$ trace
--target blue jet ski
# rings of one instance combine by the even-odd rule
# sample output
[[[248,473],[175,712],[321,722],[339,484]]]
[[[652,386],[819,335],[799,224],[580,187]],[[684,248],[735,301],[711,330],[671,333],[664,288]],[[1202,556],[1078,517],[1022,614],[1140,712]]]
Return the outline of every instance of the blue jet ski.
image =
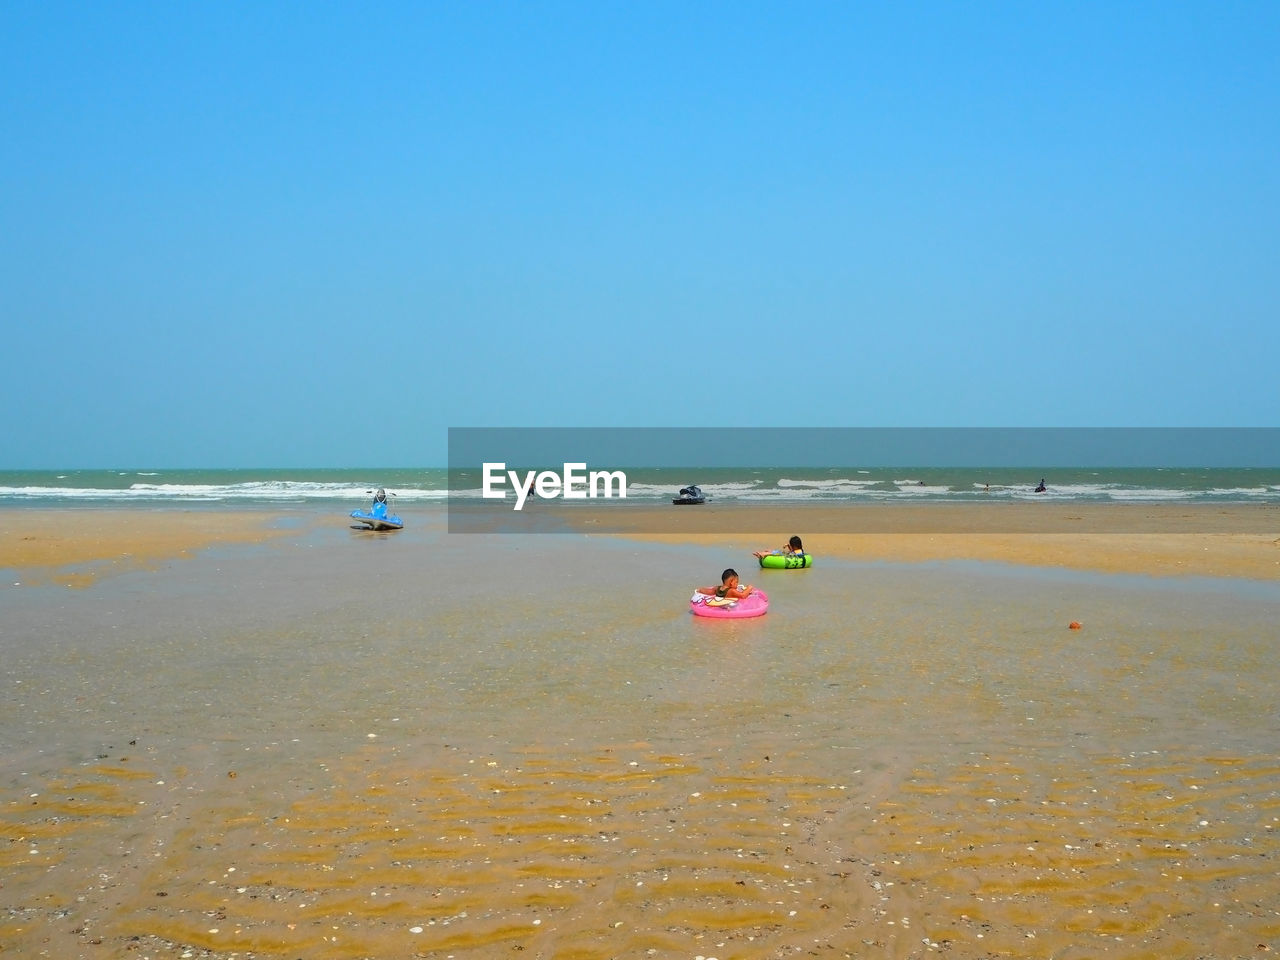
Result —
[[[365,525],[367,529],[376,530],[398,530],[403,528],[403,522],[399,516],[389,513],[387,495],[385,491],[381,488],[376,491],[369,511],[356,510],[351,512],[350,517],[355,520]]]

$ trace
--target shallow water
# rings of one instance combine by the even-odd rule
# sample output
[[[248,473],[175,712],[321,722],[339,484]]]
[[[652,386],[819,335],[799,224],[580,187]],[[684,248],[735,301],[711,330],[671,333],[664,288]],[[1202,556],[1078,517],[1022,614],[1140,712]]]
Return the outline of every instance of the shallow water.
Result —
[[[1254,956],[1280,942],[1280,762],[1275,758],[1280,592],[1270,585],[1049,573],[981,564],[886,565],[822,562],[809,571],[749,571],[772,597],[766,618],[712,623],[687,615],[689,590],[749,561],[712,548],[555,536],[446,536],[435,526],[376,536],[325,526],[296,543],[228,548],[74,591],[45,587],[6,592],[0,702],[0,947],[18,956],[531,957],[1037,956],[1082,957]]]

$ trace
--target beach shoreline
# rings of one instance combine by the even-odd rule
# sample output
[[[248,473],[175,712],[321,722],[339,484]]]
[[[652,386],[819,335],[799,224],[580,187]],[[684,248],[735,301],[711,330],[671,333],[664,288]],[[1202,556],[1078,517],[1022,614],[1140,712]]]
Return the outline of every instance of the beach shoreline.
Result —
[[[111,574],[154,568],[157,564],[218,546],[261,543],[290,534],[291,526],[280,524],[278,511],[242,510],[169,509],[114,507],[55,511],[18,509],[0,510],[0,570],[14,571],[33,581],[81,588]]]
[[[1014,505],[884,505],[768,507],[763,510],[737,504],[720,507],[699,520],[692,533],[671,532],[668,518],[633,513],[624,530],[611,535],[665,543],[680,543],[690,538],[742,552],[779,548],[796,534],[819,562],[823,556],[862,561],[909,563],[966,560],[1126,574],[1221,577],[1268,580],[1280,579],[1280,513],[1268,507],[1246,505],[1080,504]],[[588,531],[600,518],[588,518],[577,527]]]
[[[1033,502],[968,503],[930,501],[917,503],[890,502],[872,503],[802,501],[791,503],[733,501],[681,507],[648,501],[599,501],[529,500],[519,513],[506,501],[458,500],[449,506],[450,532],[536,533],[541,532],[592,532],[616,534],[768,534],[794,527],[827,534],[1195,534],[1206,533],[1280,536],[1280,506],[1270,504],[1142,502],[1126,503]]]
[[[704,508],[665,509],[659,505],[623,508],[576,507],[538,514],[557,518],[556,531],[670,544],[718,545],[748,555],[755,550],[776,548],[797,533],[816,558],[908,563],[966,560],[1132,574],[1280,579],[1280,509],[1246,505],[855,505],[773,505],[725,504]],[[312,506],[285,510],[113,508],[58,511],[0,510],[0,567],[32,581],[84,586],[110,574],[146,568],[217,546],[258,543],[297,536],[317,526],[348,527],[343,513]],[[446,513],[443,507],[402,510],[408,525]],[[539,534],[516,534],[513,543]]]
[[[0,945],[20,956],[710,956],[764,960],[815,950],[833,954],[1022,956],[1031,935],[1045,956],[1239,956],[1273,940],[1279,833],[1272,712],[1277,602],[1275,581],[1112,576],[1029,566],[839,561],[836,536],[783,528],[776,537],[698,534],[661,543],[649,535],[450,535],[444,511],[407,511],[405,530],[386,535],[350,529],[344,513],[114,510],[38,521],[27,535],[59,533],[58,563],[78,554],[61,525],[97,530],[81,540],[151,559],[100,565],[89,590],[37,584],[7,591],[0,639]],[[768,589],[768,616],[744,621],[708,621],[689,614],[690,587],[712,581],[727,563]],[[757,571],[747,551],[797,531],[820,558],[804,574]],[[945,560],[936,533],[914,535],[928,560]]]

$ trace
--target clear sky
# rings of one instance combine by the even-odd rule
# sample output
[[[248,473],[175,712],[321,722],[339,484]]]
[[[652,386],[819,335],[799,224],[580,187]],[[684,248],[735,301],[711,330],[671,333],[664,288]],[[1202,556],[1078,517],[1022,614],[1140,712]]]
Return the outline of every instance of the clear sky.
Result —
[[[0,3],[0,316],[7,348],[0,383],[0,468],[442,465],[448,426],[1280,426],[1280,2],[984,3],[272,3]]]

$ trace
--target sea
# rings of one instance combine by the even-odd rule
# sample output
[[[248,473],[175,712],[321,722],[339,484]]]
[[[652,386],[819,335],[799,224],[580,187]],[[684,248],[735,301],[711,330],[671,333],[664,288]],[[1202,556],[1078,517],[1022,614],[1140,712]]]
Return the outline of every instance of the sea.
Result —
[[[681,488],[696,484],[710,501],[763,503],[922,502],[979,503],[997,501],[1042,500],[1073,502],[1260,504],[1280,504],[1280,468],[1088,468],[1043,470],[1036,468],[793,468],[765,466],[702,469],[664,468],[627,469],[627,499],[660,502],[676,496]],[[107,507],[112,505],[252,508],[304,504],[322,506],[360,503],[381,487],[403,504],[447,504],[451,498],[480,499],[482,478],[479,472],[441,468],[357,468],[301,469],[123,469],[0,471],[0,508]]]

